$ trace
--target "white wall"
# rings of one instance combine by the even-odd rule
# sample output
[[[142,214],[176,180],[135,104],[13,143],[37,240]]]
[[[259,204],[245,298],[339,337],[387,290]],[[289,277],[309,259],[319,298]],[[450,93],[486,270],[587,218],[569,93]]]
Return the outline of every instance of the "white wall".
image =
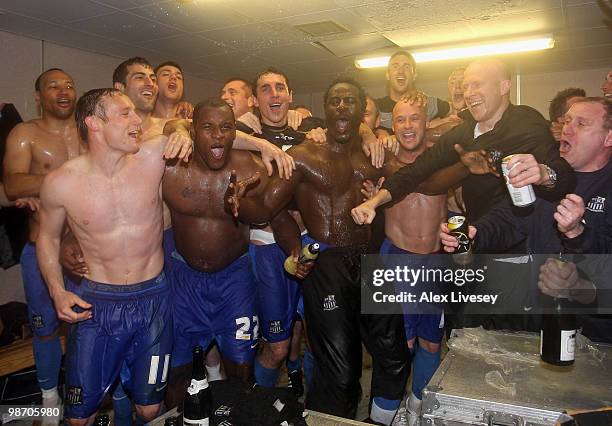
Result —
[[[110,87],[112,83],[112,73],[115,68],[124,58],[102,55],[16,35],[0,31],[0,58],[4,58],[0,71],[0,102],[11,103],[15,104],[23,119],[27,120],[38,116],[37,106],[34,101],[34,81],[41,72],[52,67],[62,68],[74,78],[78,95],[90,89],[101,87]],[[218,94],[220,89],[220,83],[186,75],[185,80],[186,89],[185,96],[186,100],[193,102]]]
[[[600,86],[607,74],[612,68],[612,63],[610,68],[600,68],[571,71],[562,71],[544,74],[520,74],[520,88],[521,104],[530,106],[538,110],[544,117],[548,119],[548,105],[557,92],[569,87],[583,88],[589,96],[602,96]],[[294,93],[294,101],[311,107],[315,116],[323,117],[323,87],[320,91],[307,94],[298,92]],[[446,80],[419,82],[417,79],[417,87],[427,93],[443,99],[447,97],[447,84]],[[375,98],[385,96],[387,91],[383,80],[380,85],[365,85],[364,88],[369,95]],[[513,103],[517,103],[517,79],[515,74],[512,79],[513,84],[511,99]]]

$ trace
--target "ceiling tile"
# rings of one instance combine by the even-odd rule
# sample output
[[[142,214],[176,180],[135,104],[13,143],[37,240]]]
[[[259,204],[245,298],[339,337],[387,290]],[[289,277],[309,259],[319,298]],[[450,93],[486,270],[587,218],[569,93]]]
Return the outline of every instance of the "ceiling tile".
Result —
[[[328,12],[312,13],[291,18],[286,18],[273,21],[272,25],[276,22],[282,22],[287,25],[294,26],[319,22],[326,21],[333,21],[349,30],[347,33],[316,38],[317,40],[335,38],[345,38],[360,34],[376,33],[377,29],[365,19],[350,9],[343,10],[333,11]]]
[[[182,34],[176,36],[160,39],[148,41],[141,41],[134,44],[151,50],[155,50],[160,52],[179,63],[181,58],[193,58],[207,54],[216,54],[224,52],[224,48],[217,45],[216,43],[193,34]]]
[[[401,29],[412,29],[416,26],[426,25],[457,21],[460,17],[458,9],[461,0],[432,0],[425,2],[422,0],[401,2],[397,1],[380,4],[368,4],[356,7],[352,9],[354,11],[373,25],[380,31],[395,31]]]
[[[383,33],[384,36],[394,43],[401,47],[412,48],[422,46],[449,43],[455,43],[459,40],[467,40],[476,38],[477,35],[469,23],[462,21],[458,21],[453,23],[437,24],[433,24],[417,27],[419,30],[409,29],[398,30]],[[449,25],[453,28],[452,32],[448,31]]]
[[[249,23],[252,19],[220,4],[210,7],[210,4],[201,2],[187,3],[182,4],[174,2],[169,3],[162,2],[140,8],[130,10],[130,13],[167,25],[173,26],[188,32],[198,32]]]
[[[238,50],[247,50],[254,51],[260,49],[291,44],[298,42],[305,38],[298,34],[296,29],[288,28],[284,23],[280,23],[273,26],[259,23],[257,24],[248,24],[232,28],[206,31],[197,34],[210,40],[216,41],[230,48]]]
[[[482,39],[488,38],[509,37],[523,34],[534,33],[548,33],[560,28],[563,23],[563,16],[561,7],[544,11],[519,13],[515,14],[498,16],[495,17],[470,20],[469,22],[477,38]],[[520,22],[520,26],[516,27],[518,22]]]
[[[240,75],[241,71],[248,70],[260,70],[274,64],[272,64],[258,55],[247,52],[232,52],[228,53],[196,58],[198,62],[206,65],[214,69],[225,70],[227,78],[232,74],[238,73]]]
[[[381,49],[395,47],[394,43],[382,36],[377,34],[370,35],[361,35],[349,39],[324,41],[320,43],[339,57],[348,57],[346,56],[365,54],[372,51]]]
[[[38,1],[40,0],[21,0],[17,1],[5,1],[0,4],[0,10],[8,11],[16,14],[59,24],[65,24],[76,20],[88,18],[106,14],[114,12],[114,9],[86,0]]]
[[[263,1],[243,0],[227,0],[222,4],[238,12],[251,17],[259,21],[266,21],[312,13],[337,9],[340,7],[327,0],[312,0],[297,2],[294,0],[267,0]]]
[[[280,66],[284,64],[288,64],[296,62],[324,60],[334,58],[334,55],[323,48],[309,43],[301,43],[299,44],[263,49],[258,50],[256,53],[259,57],[268,61],[271,63],[275,63]]]
[[[167,37],[178,34],[178,31],[169,27],[142,19],[124,12],[117,12],[107,16],[103,19],[87,19],[71,24],[72,28],[111,39],[119,40],[125,42],[130,42],[157,39]]]
[[[126,10],[134,8],[152,4],[160,2],[159,0],[91,0],[91,1],[118,9],[122,10]],[[167,3],[173,2],[176,0],[166,0]]]

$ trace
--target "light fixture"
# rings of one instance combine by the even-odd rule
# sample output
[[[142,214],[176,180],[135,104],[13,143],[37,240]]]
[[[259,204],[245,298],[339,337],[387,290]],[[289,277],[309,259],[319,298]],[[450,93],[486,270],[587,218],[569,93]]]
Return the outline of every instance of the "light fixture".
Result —
[[[455,59],[488,56],[541,50],[553,48],[555,42],[551,34],[547,35],[525,38],[517,38],[492,42],[457,46],[427,51],[423,50],[411,51],[414,58],[417,63]],[[359,69],[382,67],[387,66],[390,55],[386,56],[380,56],[355,60],[355,66]]]

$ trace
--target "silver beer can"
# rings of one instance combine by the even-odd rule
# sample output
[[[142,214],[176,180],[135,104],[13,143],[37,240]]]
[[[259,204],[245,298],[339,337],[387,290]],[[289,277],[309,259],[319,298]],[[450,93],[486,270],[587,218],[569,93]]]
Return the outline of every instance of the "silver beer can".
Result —
[[[508,169],[508,163],[514,155],[510,155],[503,158],[501,164],[502,172],[504,176],[506,184],[512,200],[513,204],[518,207],[524,207],[528,206],[532,204],[536,201],[536,197],[533,188],[531,184],[519,188],[515,188],[509,181],[508,175],[510,171],[515,166],[520,163],[516,163],[512,168]]]

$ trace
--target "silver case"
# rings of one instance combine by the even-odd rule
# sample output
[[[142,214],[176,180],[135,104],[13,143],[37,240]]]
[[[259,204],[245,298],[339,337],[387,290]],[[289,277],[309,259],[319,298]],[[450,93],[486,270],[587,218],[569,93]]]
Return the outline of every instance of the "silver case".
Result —
[[[512,378],[516,386],[516,394],[512,396],[499,390],[485,382],[485,373],[497,369],[504,375],[499,366],[487,364],[484,357],[461,351],[450,350],[423,392],[422,425],[446,425],[450,426],[469,425],[514,426],[553,426],[563,411],[593,409],[612,405],[612,346],[594,345],[591,349],[577,350],[575,363],[568,367],[549,366],[542,361],[533,363],[521,371],[515,372]],[[506,350],[539,355],[539,335],[494,332]],[[593,350],[597,351],[598,357],[593,356]]]

